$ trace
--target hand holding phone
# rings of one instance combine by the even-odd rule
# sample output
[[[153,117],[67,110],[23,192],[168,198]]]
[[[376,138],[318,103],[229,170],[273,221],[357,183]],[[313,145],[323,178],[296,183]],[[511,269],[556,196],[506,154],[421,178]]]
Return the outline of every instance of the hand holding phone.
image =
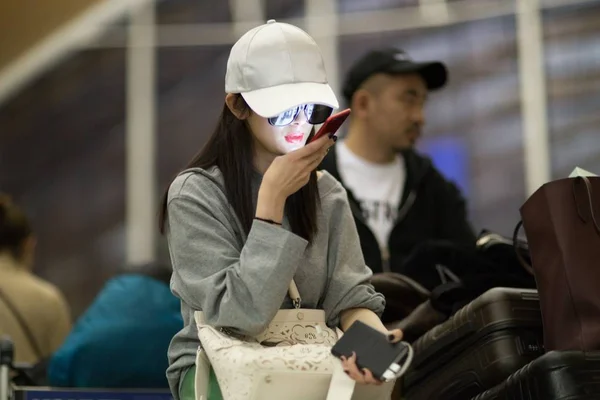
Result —
[[[331,351],[333,355],[339,358],[343,356],[347,358],[351,357],[352,353],[356,353],[356,364],[360,370],[365,368],[372,372],[373,377],[381,381],[385,382],[393,380],[404,374],[412,362],[413,354],[413,350],[409,343],[404,342],[392,343],[388,340],[387,336],[360,321],[355,321],[333,347]]]
[[[316,134],[310,140],[307,144],[325,135],[331,135],[335,134],[340,127],[350,114],[351,110],[349,108],[340,112],[330,116],[324,123]]]

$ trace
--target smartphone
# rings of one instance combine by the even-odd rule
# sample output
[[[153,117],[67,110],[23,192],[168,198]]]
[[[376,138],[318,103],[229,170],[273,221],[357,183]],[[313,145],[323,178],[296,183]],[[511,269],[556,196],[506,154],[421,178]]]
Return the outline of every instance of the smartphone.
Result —
[[[337,131],[350,114],[351,112],[350,108],[349,108],[330,116],[324,123],[316,134],[312,138],[307,144],[315,140],[324,135],[328,135],[337,132]]]
[[[355,321],[332,348],[331,353],[335,356],[339,358],[344,355],[347,358],[351,356],[353,352],[356,354],[356,363],[359,369],[366,368],[370,370],[375,378],[385,382],[394,379],[398,376],[406,372],[412,361],[412,348],[406,342],[390,343],[387,336],[371,327],[359,321]]]

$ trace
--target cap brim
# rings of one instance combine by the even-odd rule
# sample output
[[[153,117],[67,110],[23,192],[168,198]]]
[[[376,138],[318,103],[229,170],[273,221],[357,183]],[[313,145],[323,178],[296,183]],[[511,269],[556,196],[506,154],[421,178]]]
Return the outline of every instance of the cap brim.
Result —
[[[400,62],[388,68],[387,72],[392,73],[419,73],[424,79],[429,90],[433,90],[441,88],[446,84],[448,76],[447,70],[444,64],[440,62],[425,62],[421,63],[407,62]]]
[[[241,93],[246,102],[255,113],[263,117],[267,118],[276,116],[293,107],[304,104],[318,104],[328,106],[337,109],[339,105],[338,101],[333,91],[329,85],[322,83],[305,82],[299,83],[287,84]]]

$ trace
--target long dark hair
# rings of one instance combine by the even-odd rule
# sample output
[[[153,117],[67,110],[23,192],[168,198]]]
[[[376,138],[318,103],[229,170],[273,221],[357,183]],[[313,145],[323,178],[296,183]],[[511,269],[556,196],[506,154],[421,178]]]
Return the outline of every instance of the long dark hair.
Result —
[[[227,198],[242,224],[247,235],[249,233],[255,213],[253,206],[251,181],[253,173],[253,144],[252,135],[245,121],[237,118],[225,103],[216,128],[206,144],[184,169],[199,168],[206,169],[216,165],[223,175]],[[317,231],[317,209],[319,202],[316,171],[312,171],[308,184],[295,193],[288,197],[285,206],[285,214],[290,224],[292,232],[305,239],[311,243]],[[167,213],[168,189],[163,196],[161,208],[159,212],[159,227],[161,234],[165,233]],[[241,95],[236,95],[234,102],[234,108],[242,113],[246,113],[250,110]]]

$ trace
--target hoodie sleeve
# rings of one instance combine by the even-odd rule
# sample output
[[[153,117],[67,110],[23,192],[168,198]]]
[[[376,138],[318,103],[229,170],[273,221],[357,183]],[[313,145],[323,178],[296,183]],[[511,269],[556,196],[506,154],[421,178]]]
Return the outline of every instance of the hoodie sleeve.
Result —
[[[307,245],[305,240],[281,227],[255,220],[245,243],[241,243],[240,236],[231,211],[220,191],[209,179],[196,174],[192,176],[177,190],[177,179],[170,191],[168,206],[168,241],[173,267],[171,286],[173,292],[192,309],[203,311],[208,324],[219,327],[226,327],[243,334],[254,335],[259,333],[266,327],[280,307]]]
[[[329,218],[328,264],[334,268],[323,303],[323,308],[326,313],[328,326],[340,326],[340,313],[345,310],[355,308],[366,308],[371,310],[381,317],[385,306],[385,298],[374,289],[370,282],[372,272],[366,264],[361,250],[359,237],[349,204],[346,192],[340,184],[336,182],[336,186],[321,203],[328,205],[323,211]]]

